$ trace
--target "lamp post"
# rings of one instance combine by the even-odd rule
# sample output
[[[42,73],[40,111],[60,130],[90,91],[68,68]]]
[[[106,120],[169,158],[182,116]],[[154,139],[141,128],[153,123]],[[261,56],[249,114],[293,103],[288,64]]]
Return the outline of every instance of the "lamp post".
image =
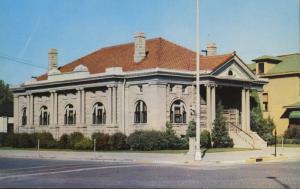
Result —
[[[201,160],[200,140],[200,80],[199,76],[200,76],[199,72],[200,68],[199,47],[199,16],[199,2],[200,4],[199,0],[196,0],[196,145],[195,156],[195,160]]]

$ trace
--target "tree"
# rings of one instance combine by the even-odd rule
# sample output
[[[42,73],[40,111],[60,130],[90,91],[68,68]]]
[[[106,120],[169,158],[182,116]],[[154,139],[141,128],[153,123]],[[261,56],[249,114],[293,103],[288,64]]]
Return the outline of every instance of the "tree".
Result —
[[[1,115],[8,116],[12,116],[13,114],[13,98],[12,93],[9,88],[9,85],[7,84],[2,80],[0,80],[0,117]]]
[[[193,120],[189,122],[188,127],[186,131],[186,135],[187,139],[190,137],[196,137],[196,122]]]
[[[250,120],[251,130],[255,132],[263,139],[269,144],[273,144],[275,141],[275,139],[272,133],[275,127],[273,120],[269,117],[267,119],[263,118],[262,110],[260,105],[260,101],[256,91],[252,91],[251,94],[251,95],[255,102],[256,106],[253,107],[250,114]]]
[[[233,147],[233,140],[229,137],[228,130],[226,126],[226,122],[225,118],[223,114],[224,113],[223,108],[223,107],[220,102],[218,104],[216,112],[216,117],[213,124],[214,126],[212,131],[212,135],[213,147]]]

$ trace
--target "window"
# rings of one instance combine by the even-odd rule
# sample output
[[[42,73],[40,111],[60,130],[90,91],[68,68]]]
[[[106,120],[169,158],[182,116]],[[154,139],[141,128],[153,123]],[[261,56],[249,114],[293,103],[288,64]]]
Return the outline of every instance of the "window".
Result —
[[[186,116],[185,105],[183,101],[181,100],[176,100],[172,105],[170,111],[170,122],[173,123],[186,123]]]
[[[146,102],[144,102],[140,100],[138,101],[137,102],[135,108],[134,119],[134,123],[147,123],[147,107],[145,103]]]
[[[263,111],[268,111],[268,93],[263,93]]]
[[[46,106],[42,106],[40,110],[40,115],[39,124],[42,125],[49,125],[50,115],[48,112],[48,110]]]
[[[259,63],[258,66],[258,73],[260,74],[264,74],[264,63]]]
[[[65,126],[66,125],[76,124],[76,111],[74,109],[73,105],[69,104],[68,104],[65,109],[64,122]]]
[[[233,74],[232,70],[229,70],[228,72],[228,76],[233,76]]]
[[[22,109],[22,126],[26,125],[27,124],[27,120],[26,111],[27,108],[26,107]]]
[[[97,102],[93,107],[93,124],[105,124],[106,122],[106,113],[105,108],[103,104],[99,102]]]

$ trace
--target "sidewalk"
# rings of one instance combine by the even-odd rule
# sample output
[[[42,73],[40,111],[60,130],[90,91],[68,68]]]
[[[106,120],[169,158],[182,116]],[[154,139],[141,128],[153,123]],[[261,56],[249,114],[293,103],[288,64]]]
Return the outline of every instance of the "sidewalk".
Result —
[[[280,148],[277,149],[277,159],[271,154],[274,154],[274,147],[268,147],[267,149],[261,150],[242,151],[226,152],[210,153],[206,153],[201,161],[194,161],[193,155],[181,154],[157,153],[114,152],[85,152],[63,151],[39,151],[41,152],[26,150],[0,150],[0,157],[11,158],[30,158],[32,159],[37,158],[46,159],[69,160],[89,160],[111,162],[115,162],[148,163],[154,163],[177,164],[193,165],[216,164],[254,163],[258,161],[271,161],[294,160],[300,160],[300,148],[284,148],[284,151]]]

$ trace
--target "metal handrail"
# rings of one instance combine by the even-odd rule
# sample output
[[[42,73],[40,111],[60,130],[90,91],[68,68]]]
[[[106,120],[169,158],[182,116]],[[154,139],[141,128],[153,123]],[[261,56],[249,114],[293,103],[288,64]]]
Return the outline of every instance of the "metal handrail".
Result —
[[[233,126],[247,135],[253,140],[253,137],[249,134],[243,130],[239,127],[231,123],[229,123],[231,127],[232,126]]]

